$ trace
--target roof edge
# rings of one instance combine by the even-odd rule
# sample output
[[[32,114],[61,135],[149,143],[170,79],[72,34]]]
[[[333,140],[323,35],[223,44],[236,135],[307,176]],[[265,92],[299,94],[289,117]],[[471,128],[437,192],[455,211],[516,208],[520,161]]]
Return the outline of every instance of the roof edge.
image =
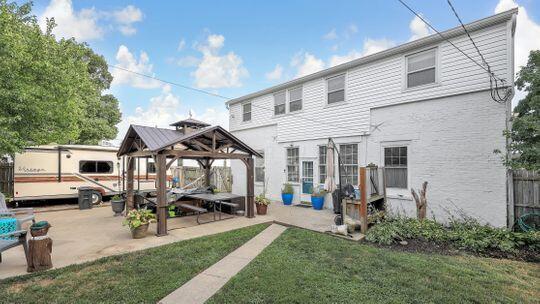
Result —
[[[417,48],[421,48],[425,46],[445,40],[436,33],[429,36],[405,43],[389,49],[353,60],[330,68],[276,85],[269,88],[258,91],[236,98],[227,101],[226,104],[228,106],[278,91],[313,80],[348,70],[352,68],[391,56],[401,53],[404,53]],[[509,10],[480,19],[464,25],[470,31],[476,31],[511,20],[514,15],[518,13],[518,8],[514,8]],[[447,39],[457,37],[466,33],[460,25],[440,33]]]

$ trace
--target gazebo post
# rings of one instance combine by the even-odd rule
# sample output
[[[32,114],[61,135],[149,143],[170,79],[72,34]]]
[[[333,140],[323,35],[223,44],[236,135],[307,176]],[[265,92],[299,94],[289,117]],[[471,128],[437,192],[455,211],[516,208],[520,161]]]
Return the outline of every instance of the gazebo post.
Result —
[[[254,163],[253,158],[250,154],[249,158],[246,158],[245,161],[247,172],[246,176],[247,178],[247,194],[246,192],[247,216],[249,218],[253,218],[254,216]]]
[[[126,193],[126,197],[127,211],[134,209],[134,162],[135,164],[134,157],[129,156],[127,160],[127,172]]]
[[[167,178],[166,159],[166,155],[158,152],[156,159],[157,194],[157,236],[163,236],[167,235],[167,223],[166,212],[167,206],[166,183]]]
[[[210,161],[209,159],[205,159],[204,161],[205,179],[205,186],[208,187],[210,186],[210,171],[211,173],[210,167],[211,169]]]

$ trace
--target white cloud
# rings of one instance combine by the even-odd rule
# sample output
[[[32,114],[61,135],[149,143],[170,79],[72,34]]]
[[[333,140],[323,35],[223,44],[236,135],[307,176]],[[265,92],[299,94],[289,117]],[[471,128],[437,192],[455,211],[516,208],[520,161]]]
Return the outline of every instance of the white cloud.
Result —
[[[241,79],[250,76],[247,70],[243,65],[242,58],[233,52],[221,55],[219,50],[224,46],[225,36],[212,34],[208,36],[206,43],[194,46],[204,55],[198,65],[197,69],[191,74],[194,76],[196,86],[200,88],[214,88],[237,87],[242,86]]]
[[[181,39],[178,45],[177,49],[178,51],[182,51],[185,47],[186,43],[185,39]]]
[[[411,36],[409,40],[410,41],[412,41],[430,35],[432,32],[428,26],[417,16],[415,16],[411,21],[409,25],[409,27],[411,32]]]
[[[51,1],[43,13],[39,18],[39,23],[42,30],[46,30],[46,18],[54,18],[57,25],[53,30],[53,32],[57,37],[74,38],[79,41],[84,41],[102,38],[104,33],[103,28],[98,25],[99,14],[94,8],[84,9],[77,11],[74,10],[71,0],[51,0]]]
[[[154,75],[152,71],[153,67],[146,52],[142,51],[141,52],[138,60],[129,50],[125,45],[120,45],[115,58],[117,62],[115,65],[134,72],[149,75]],[[138,88],[148,89],[161,87],[161,83],[159,81],[138,75],[122,70],[113,68],[111,71],[114,77],[113,82],[114,85],[126,84]]]
[[[228,130],[229,115],[228,111],[224,108],[220,110],[212,107],[206,108],[202,114],[198,114],[190,108],[183,106],[179,97],[173,93],[169,85],[164,85],[159,95],[151,98],[147,107],[137,107],[133,114],[124,116],[122,121],[118,125],[119,132],[117,138],[121,140],[125,135],[130,124],[150,126],[155,126],[164,128],[168,128],[171,123],[188,118],[190,111],[194,118],[208,123],[212,125],[220,125]]]
[[[334,40],[338,38],[338,36],[336,32],[336,30],[335,28],[333,29],[324,35],[323,34],[323,39],[328,40]]]
[[[291,66],[297,69],[297,72],[295,78],[301,77],[307,75],[317,72],[325,68],[325,65],[324,61],[307,52],[300,52],[295,55],[291,61]]]
[[[195,67],[199,65],[201,61],[201,59],[193,56],[184,56],[186,57],[182,57],[177,60],[176,59],[176,64],[180,66],[181,67]]]
[[[131,5],[129,5],[124,8],[120,10],[114,11],[113,14],[115,20],[118,24],[118,28],[121,33],[127,36],[130,36],[135,34],[137,30],[133,25],[134,23],[142,21],[143,17],[142,11],[138,8]]]
[[[133,24],[142,20],[143,16],[142,11],[134,6],[130,5],[115,11],[99,11],[94,8],[84,8],[78,11],[73,8],[73,4],[71,0],[51,0],[43,13],[38,19],[41,29],[46,30],[46,18],[54,18],[57,25],[52,32],[58,37],[70,38],[73,37],[79,41],[88,41],[103,38],[107,28],[113,28],[117,29],[123,34],[127,36],[132,35],[136,33],[136,29]],[[102,24],[105,19],[113,23],[108,27]]]
[[[272,80],[277,80],[281,79],[283,71],[283,67],[279,64],[277,64],[273,70],[265,74],[266,79],[269,80],[274,81]]]
[[[363,47],[362,51],[352,50],[348,54],[340,56],[338,55],[334,55],[330,58],[329,63],[330,67],[338,65],[358,58],[376,53],[389,48],[395,46],[395,42],[391,40],[383,38],[381,39],[371,39],[369,38],[364,40]]]

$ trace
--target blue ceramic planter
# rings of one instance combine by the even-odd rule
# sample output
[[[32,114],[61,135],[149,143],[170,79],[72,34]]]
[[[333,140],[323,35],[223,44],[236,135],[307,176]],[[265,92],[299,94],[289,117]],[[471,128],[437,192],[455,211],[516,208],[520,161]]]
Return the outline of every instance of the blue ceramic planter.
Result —
[[[293,194],[282,193],[282,200],[284,205],[291,205],[293,200]]]
[[[312,195],[311,200],[311,202],[314,209],[317,210],[322,210],[322,209],[324,205],[324,196],[318,197],[313,197]]]

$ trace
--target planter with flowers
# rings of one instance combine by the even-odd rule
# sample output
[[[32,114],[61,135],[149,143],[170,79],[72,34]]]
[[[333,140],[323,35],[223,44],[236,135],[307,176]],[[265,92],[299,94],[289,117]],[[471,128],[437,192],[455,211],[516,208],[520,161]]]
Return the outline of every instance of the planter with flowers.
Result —
[[[311,194],[311,201],[312,205],[315,210],[322,210],[324,205],[324,198],[327,193],[325,190],[317,188],[315,188]]]
[[[150,210],[144,209],[134,209],[128,212],[126,218],[123,223],[129,227],[133,238],[136,239],[145,238],[150,223],[155,222],[156,216]]]
[[[285,183],[283,188],[282,191],[282,200],[284,205],[291,205],[293,200],[294,192],[293,186],[291,184],[287,183]]]
[[[256,197],[255,198],[255,202],[257,213],[257,215],[266,215],[268,206],[271,202],[268,198],[267,199],[263,193],[262,193]]]

